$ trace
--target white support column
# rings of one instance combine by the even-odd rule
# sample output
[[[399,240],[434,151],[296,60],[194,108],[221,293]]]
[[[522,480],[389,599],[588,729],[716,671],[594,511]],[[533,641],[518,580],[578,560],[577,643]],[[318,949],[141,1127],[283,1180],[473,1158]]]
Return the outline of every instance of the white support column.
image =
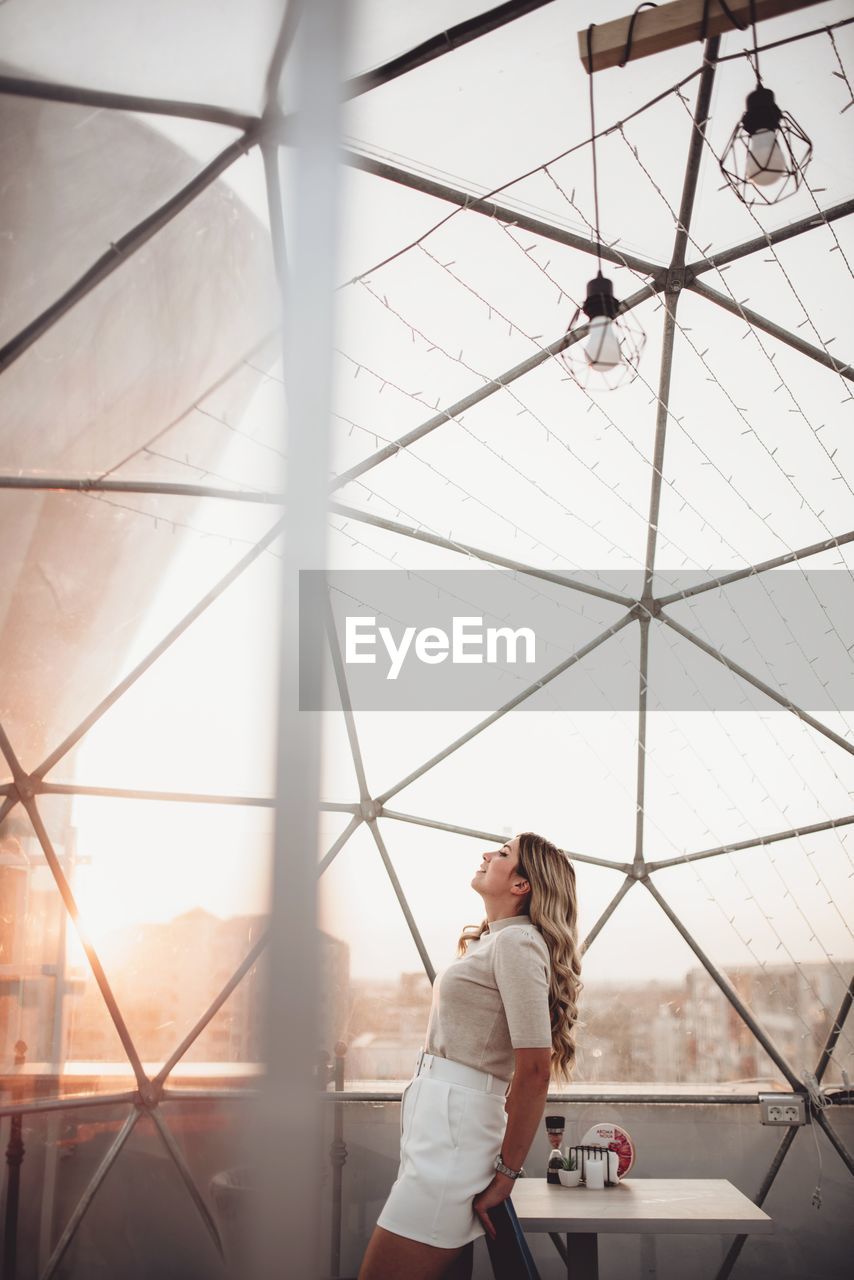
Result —
[[[295,148],[288,165],[288,278],[282,284],[285,325],[285,377],[288,408],[283,545],[275,841],[270,906],[269,981],[265,1003],[265,1072],[254,1138],[254,1168],[258,1186],[250,1266],[238,1259],[238,1273],[258,1280],[311,1279],[321,1274],[323,1257],[319,1235],[319,1188],[322,1163],[320,1112],[313,1069],[317,1059],[321,989],[316,907],[321,715],[299,710],[299,570],[325,568],[330,441],[334,277],[338,228],[338,152],[343,29],[347,7],[330,0],[312,0],[300,6],[293,53],[286,71],[294,77],[297,107],[288,138]],[[283,244],[284,219],[279,202],[270,200],[274,242]],[[271,96],[264,120],[274,130],[280,115]],[[318,655],[323,651],[322,618],[308,651]],[[269,87],[275,94],[278,74]]]

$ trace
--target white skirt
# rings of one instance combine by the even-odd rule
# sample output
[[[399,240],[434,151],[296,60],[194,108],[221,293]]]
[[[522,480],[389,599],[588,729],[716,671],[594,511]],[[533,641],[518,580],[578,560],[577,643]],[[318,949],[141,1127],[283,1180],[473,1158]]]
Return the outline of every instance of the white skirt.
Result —
[[[401,1101],[400,1171],[378,1220],[378,1225],[395,1234],[443,1248],[459,1247],[484,1234],[484,1229],[472,1206],[472,1199],[487,1187],[494,1175],[494,1162],[501,1149],[507,1120],[504,1094],[485,1092],[420,1073],[406,1086]]]

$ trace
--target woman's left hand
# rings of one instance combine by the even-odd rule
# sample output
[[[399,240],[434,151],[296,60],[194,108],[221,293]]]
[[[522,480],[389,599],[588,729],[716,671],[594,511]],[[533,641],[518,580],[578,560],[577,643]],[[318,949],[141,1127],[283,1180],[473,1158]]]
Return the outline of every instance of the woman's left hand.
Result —
[[[499,1205],[509,1198],[512,1188],[512,1181],[496,1175],[487,1187],[473,1199],[473,1208],[490,1238],[496,1239],[496,1231],[488,1214],[488,1210]]]

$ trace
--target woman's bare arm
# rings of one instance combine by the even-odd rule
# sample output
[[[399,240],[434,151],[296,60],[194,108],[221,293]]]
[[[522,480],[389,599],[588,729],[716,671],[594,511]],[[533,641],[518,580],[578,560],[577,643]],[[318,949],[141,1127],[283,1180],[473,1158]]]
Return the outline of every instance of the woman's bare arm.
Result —
[[[503,1162],[512,1169],[520,1168],[528,1154],[533,1139],[542,1120],[550,1076],[551,1050],[546,1048],[515,1049],[515,1069],[510,1092],[506,1104],[508,1120],[502,1147]],[[474,1208],[489,1235],[496,1235],[486,1210],[503,1202],[512,1192],[514,1180],[497,1172],[488,1186],[473,1201]]]

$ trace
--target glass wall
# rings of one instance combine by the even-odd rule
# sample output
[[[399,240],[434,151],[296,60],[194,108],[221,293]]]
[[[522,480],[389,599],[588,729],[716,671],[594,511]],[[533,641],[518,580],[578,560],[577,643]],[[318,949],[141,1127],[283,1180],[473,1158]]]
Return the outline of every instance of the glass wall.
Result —
[[[326,562],[331,620],[319,706],[324,752],[317,860],[322,1000],[316,1014],[317,1082],[369,1097],[346,1103],[343,1218],[333,1206],[334,1159],[325,1172],[323,1238],[340,1239],[339,1274],[352,1275],[396,1166],[397,1095],[424,1040],[435,975],[454,961],[461,929],[484,915],[471,881],[483,854],[523,829],[543,832],[575,860],[584,956],[576,1077],[557,1099],[580,1127],[603,1106],[642,1133],[645,1176],[730,1177],[784,1221],[783,1245],[745,1247],[744,1273],[792,1275],[819,1236],[804,1208],[822,1160],[829,1234],[821,1265],[837,1265],[850,1146],[852,907],[851,376],[844,344],[851,307],[851,18],[841,0],[768,22],[763,68],[815,141],[813,167],[789,204],[756,212],[722,189],[718,158],[753,80],[747,44],[734,32],[706,55],[712,117],[700,120],[701,47],[688,44],[598,76],[598,199],[594,199],[586,77],[562,6],[543,6],[397,76],[381,62],[477,12],[448,2],[418,12],[376,0],[355,15],[348,74],[381,69],[347,90]],[[236,23],[227,6],[130,5],[107,23],[98,0],[1,8],[4,300],[0,323],[0,1083],[7,1205],[20,1168],[17,1276],[147,1274],[155,1214],[161,1274],[218,1275],[225,1227],[215,1179],[248,1163],[247,1110],[262,1071],[274,807],[283,492],[290,442],[325,428],[294,413],[282,360],[275,256],[286,267],[299,199],[288,149],[265,171],[259,114],[283,5],[253,0]],[[420,622],[461,615],[501,628],[537,618],[537,657],[434,684],[412,680],[412,664],[367,684],[345,644],[346,618],[372,619],[397,636],[412,602]],[[579,339],[586,283],[600,266],[648,336],[637,378],[614,394],[593,392],[559,357]],[[800,1090],[813,1113],[774,1185],[762,1188],[777,1143],[755,1120],[761,1089]],[[631,1254],[614,1244],[608,1267],[718,1267],[718,1243]],[[273,172],[284,188],[285,238],[272,253],[268,206],[279,207]],[[279,105],[293,108],[293,59],[286,53]],[[300,751],[306,720],[283,728]],[[792,1252],[790,1222],[811,1246]],[[596,22],[622,14],[609,0]]]

